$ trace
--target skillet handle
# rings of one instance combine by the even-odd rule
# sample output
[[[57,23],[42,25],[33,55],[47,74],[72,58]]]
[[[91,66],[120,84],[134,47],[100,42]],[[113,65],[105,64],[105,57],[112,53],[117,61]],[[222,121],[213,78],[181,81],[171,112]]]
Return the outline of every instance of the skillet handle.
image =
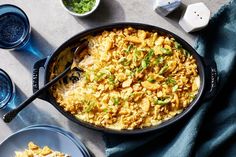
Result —
[[[204,58],[204,60],[203,58],[205,66],[206,72],[205,70],[206,78],[206,87],[204,100],[208,100],[216,95],[217,89],[217,87],[219,80],[217,69],[217,66],[214,60],[209,60]]]
[[[45,70],[45,64],[47,60],[47,58],[43,58],[45,59],[42,59],[36,62],[33,67],[32,82],[33,93],[34,93],[39,90],[39,72],[40,68],[44,68]],[[47,101],[48,100],[46,94],[42,94],[37,97],[39,98]]]

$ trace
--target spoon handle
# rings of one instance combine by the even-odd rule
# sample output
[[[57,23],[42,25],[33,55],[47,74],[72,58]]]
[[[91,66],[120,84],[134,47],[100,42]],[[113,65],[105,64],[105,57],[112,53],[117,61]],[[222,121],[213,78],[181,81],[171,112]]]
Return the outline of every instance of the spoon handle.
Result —
[[[41,94],[47,90],[51,86],[56,82],[63,77],[70,71],[71,67],[72,66],[70,66],[66,68],[62,73],[57,76],[52,80],[46,84],[40,89],[35,92],[32,96],[27,99],[14,109],[6,113],[3,117],[4,122],[7,123],[11,122],[16,116],[19,112],[27,106],[35,99]]]

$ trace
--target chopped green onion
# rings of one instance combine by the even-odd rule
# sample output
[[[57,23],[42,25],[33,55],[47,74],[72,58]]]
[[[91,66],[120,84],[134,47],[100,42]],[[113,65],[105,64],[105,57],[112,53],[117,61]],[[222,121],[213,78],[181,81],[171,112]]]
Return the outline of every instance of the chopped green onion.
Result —
[[[134,70],[137,72],[141,72],[143,70],[142,66],[139,67]]]
[[[139,51],[136,47],[135,50],[133,54],[133,61],[136,62],[138,58],[139,55],[140,57],[140,49]]]
[[[130,65],[131,61],[127,61],[122,64],[125,66],[126,66]]]
[[[146,80],[152,83],[154,83],[156,80],[152,77],[150,77]]]
[[[160,50],[164,53],[162,54],[169,55],[173,54],[173,52],[165,48],[160,48]]]
[[[136,62],[137,60],[137,56],[134,52],[133,58],[133,62]]]
[[[176,80],[171,77],[168,77],[166,81],[167,84],[176,84]]]
[[[95,106],[95,102],[92,102],[90,101],[85,100],[82,102],[86,104],[85,110],[84,108],[84,112],[90,112]]]
[[[141,53],[140,54],[141,50],[138,50],[136,47],[134,52],[138,55],[142,54]]]
[[[187,50],[183,49],[182,50],[183,54],[188,57],[189,55],[190,57],[190,54]]]
[[[128,60],[124,57],[123,57],[119,59],[118,62],[118,63],[122,63],[127,61]]]
[[[96,0],[63,0],[64,5],[70,10],[76,13],[83,14],[92,10],[93,7],[95,6]]]
[[[175,48],[178,49],[182,48],[182,45],[177,42],[174,42]]]
[[[161,68],[161,69],[158,74],[161,75],[166,72],[169,66],[167,64],[165,65]]]
[[[171,99],[169,98],[167,98],[163,100],[158,99],[154,101],[154,104],[157,105],[166,105],[170,103]]]
[[[177,91],[178,87],[178,85],[176,85],[172,87],[172,91],[175,92]]]
[[[147,64],[146,60],[142,60],[141,65],[143,69],[147,68]]]
[[[109,81],[109,83],[114,84],[115,78],[115,76],[114,75],[110,75],[108,79]]]
[[[146,55],[144,59],[143,59],[141,63],[141,67],[139,68],[140,72],[141,70],[147,68],[150,63],[150,60],[154,53],[154,51],[152,48]],[[141,68],[143,69],[140,69]]]
[[[119,105],[120,104],[118,96],[117,98],[113,98],[112,100],[114,104],[115,105]]]
[[[119,63],[125,66],[130,65],[131,61],[129,61],[124,57],[123,57],[119,59],[118,62]]]
[[[155,50],[151,49],[150,50],[145,57],[146,59],[150,60],[154,53],[154,51]]]
[[[133,47],[133,45],[129,45],[127,50],[125,50],[126,53],[130,52]]]
[[[87,81],[90,80],[90,76],[89,72],[86,71],[84,75]]]
[[[189,97],[192,99],[195,99],[196,98],[196,94],[191,93],[190,95],[189,93]]]
[[[163,56],[159,56],[155,59],[154,64],[155,65],[157,65],[163,63],[164,59],[164,57]]]
[[[107,73],[99,72],[97,76],[100,77],[101,77]]]
[[[96,81],[100,81],[102,78],[106,73],[101,72],[97,72],[99,73],[95,76],[94,80]]]

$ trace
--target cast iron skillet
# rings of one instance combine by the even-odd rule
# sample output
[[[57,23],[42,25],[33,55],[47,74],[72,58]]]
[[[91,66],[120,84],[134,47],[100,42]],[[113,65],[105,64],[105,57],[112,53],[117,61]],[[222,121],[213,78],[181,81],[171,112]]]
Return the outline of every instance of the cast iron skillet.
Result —
[[[106,133],[119,134],[136,134],[145,133],[153,131],[162,131],[171,126],[175,124],[179,121],[185,117],[198,106],[200,105],[199,103],[207,99],[210,99],[215,94],[217,85],[217,70],[215,62],[207,60],[201,57],[186,41],[182,39],[178,36],[171,32],[161,28],[154,26],[144,24],[136,23],[118,23],[114,24],[108,25],[87,30],[80,33],[71,38],[64,43],[50,56],[44,59],[40,60],[34,64],[33,73],[33,93],[39,89],[39,70],[42,66],[45,70],[44,78],[45,77],[44,81],[45,85],[49,80],[50,74],[50,68],[52,64],[60,53],[66,48],[70,46],[80,42],[82,38],[88,35],[96,34],[105,30],[111,30],[115,28],[133,27],[133,28],[156,32],[174,37],[176,41],[180,43],[183,47],[193,55],[197,62],[200,79],[200,86],[199,91],[195,99],[191,103],[184,111],[172,118],[164,122],[159,125],[141,129],[127,130],[114,130],[101,127],[76,119],[73,115],[63,110],[63,108],[59,106],[49,90],[45,94],[38,97],[50,103],[60,112],[66,117],[77,124],[81,125],[94,130],[101,131]]]

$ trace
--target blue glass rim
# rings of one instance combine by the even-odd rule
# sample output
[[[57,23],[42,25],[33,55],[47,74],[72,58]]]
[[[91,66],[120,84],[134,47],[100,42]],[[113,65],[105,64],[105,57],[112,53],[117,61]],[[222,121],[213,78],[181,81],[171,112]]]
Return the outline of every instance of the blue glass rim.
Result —
[[[19,7],[15,5],[11,4],[2,4],[4,5],[0,5],[0,9],[4,7],[12,7],[17,9],[25,16],[24,20],[25,18],[25,21],[29,27],[28,26],[28,31],[30,34],[31,28],[30,23],[28,17],[24,11]],[[9,50],[17,48],[21,43],[21,42],[11,47],[2,47],[0,44],[0,48],[4,49],[8,49]],[[27,34],[22,40],[25,40],[28,36]]]
[[[4,108],[9,102],[12,98],[14,94],[14,84],[12,80],[8,74],[2,69],[0,67],[0,73],[2,73],[6,78],[7,79],[12,83],[8,84],[10,85],[11,94],[10,95],[7,99],[5,103],[5,104],[0,105],[0,109]]]

